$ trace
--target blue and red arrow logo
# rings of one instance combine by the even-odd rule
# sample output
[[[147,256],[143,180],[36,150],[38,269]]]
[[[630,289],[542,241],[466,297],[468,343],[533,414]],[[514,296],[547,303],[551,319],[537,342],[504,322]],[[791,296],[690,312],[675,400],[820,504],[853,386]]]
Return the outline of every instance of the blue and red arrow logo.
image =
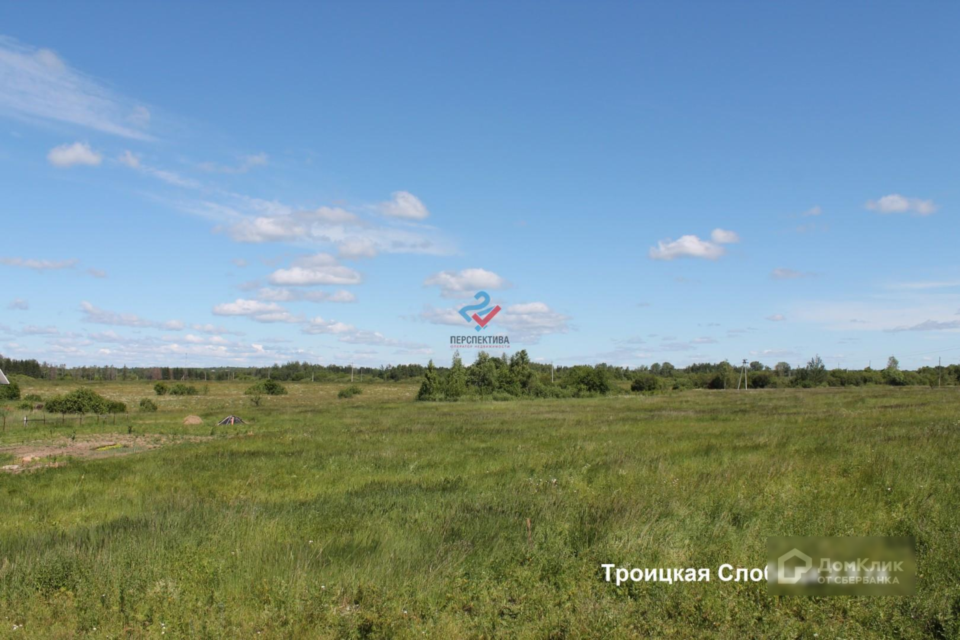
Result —
[[[479,303],[465,306],[459,310],[460,315],[469,323],[476,325],[475,330],[479,332],[485,328],[490,322],[500,311],[501,307],[498,305],[490,308],[490,296],[484,291],[480,291],[474,297]]]

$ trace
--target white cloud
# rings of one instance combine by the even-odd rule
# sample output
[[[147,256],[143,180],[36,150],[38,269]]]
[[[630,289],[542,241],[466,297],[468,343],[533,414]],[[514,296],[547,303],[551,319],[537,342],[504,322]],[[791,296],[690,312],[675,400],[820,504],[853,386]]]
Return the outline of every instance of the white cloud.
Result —
[[[423,220],[430,216],[429,212],[425,206],[417,197],[410,193],[405,191],[397,191],[392,194],[392,200],[380,204],[379,208],[382,214],[389,217],[410,220]]]
[[[339,264],[334,256],[323,253],[296,259],[291,268],[274,271],[269,278],[271,284],[286,286],[337,285],[352,285],[362,283],[362,275],[353,269]]]
[[[69,66],[55,52],[22,45],[12,38],[0,36],[0,112],[30,121],[40,120],[62,122],[132,139],[149,140],[153,138],[142,130],[149,122],[149,113],[147,109],[115,94],[93,79]]]
[[[735,232],[718,228],[711,231],[711,239],[714,243],[721,244],[728,244],[740,242],[740,236]]]
[[[211,162],[206,162],[199,165],[202,170],[214,173],[231,174],[242,174],[247,172],[256,167],[265,166],[268,162],[268,157],[264,152],[252,155],[248,155],[241,157],[238,165],[234,166],[229,166],[221,165]]]
[[[367,238],[357,237],[350,237],[338,245],[338,251],[340,256],[346,258],[371,258],[376,256],[378,252],[375,243],[371,240]]]
[[[928,320],[911,326],[900,326],[890,329],[891,332],[920,331],[936,331],[955,330],[960,329],[960,320],[937,321],[933,320]]]
[[[801,217],[821,216],[822,212],[822,208],[817,205],[801,213]]]
[[[86,271],[87,274],[95,278],[102,279],[107,277],[107,273],[103,270],[98,269],[94,268],[88,268]]]
[[[247,260],[240,258],[236,258],[231,260],[232,263],[236,266],[240,268],[244,268],[249,265],[248,264]]]
[[[214,315],[227,316],[243,316],[260,323],[292,323],[303,322],[303,317],[295,316],[279,305],[274,302],[265,302],[257,300],[238,299],[231,303],[224,303],[216,305],[212,311]]]
[[[771,273],[771,277],[779,280],[796,279],[811,277],[815,274],[802,272],[787,268],[776,268]]]
[[[7,305],[8,310],[29,310],[29,302],[21,298],[16,298]]]
[[[184,329],[184,325],[181,321],[175,320],[159,322],[143,318],[135,314],[121,313],[101,309],[84,300],[79,307],[83,315],[82,321],[92,323],[119,326],[123,326],[143,328],[158,328],[177,331]]]
[[[703,240],[694,235],[685,235],[674,241],[670,239],[659,241],[656,247],[652,247],[649,251],[649,258],[656,260],[673,260],[677,258],[689,257],[713,260],[717,259],[726,254],[725,249],[719,243]]]
[[[442,296],[451,298],[469,296],[481,290],[499,290],[509,287],[509,283],[496,273],[480,268],[468,268],[459,272],[443,271],[428,277],[424,282],[424,286],[439,286]]]
[[[357,301],[355,294],[345,290],[340,290],[332,293],[325,291],[313,291],[295,290],[284,288],[262,287],[257,292],[257,298],[261,300],[277,302],[304,301],[319,303],[323,302],[340,303],[352,303]]]
[[[73,268],[78,264],[78,260],[74,259],[55,261],[48,260],[26,259],[18,257],[0,257],[0,264],[10,266],[26,268],[41,271],[69,269]]]
[[[910,213],[920,216],[925,216],[933,214],[939,207],[931,200],[927,200],[916,198],[910,198],[897,194],[891,194],[882,197],[877,200],[870,200],[864,206],[869,210],[883,214],[902,213]]]
[[[427,305],[419,315],[419,319],[432,324],[456,326],[466,326],[466,322],[457,309],[447,308],[435,308]]]
[[[76,142],[72,144],[65,144],[54,148],[48,153],[47,158],[49,163],[57,167],[64,168],[78,165],[89,166],[97,166],[101,164],[102,160],[102,156],[100,153],[93,151],[87,143]]]
[[[145,175],[155,178],[172,185],[185,188],[196,189],[201,186],[199,182],[193,179],[182,176],[174,172],[149,166],[143,163],[138,155],[126,150],[117,158],[120,163]]]
[[[770,316],[766,316],[766,320],[773,322],[782,322],[786,320],[786,317],[782,314],[778,313]]]
[[[330,320],[326,320],[321,317],[315,317],[303,326],[303,332],[309,334],[343,334],[357,331],[354,326],[340,322]]]
[[[511,338],[516,338],[519,342],[538,343],[541,337],[551,334],[567,333],[569,329],[568,323],[569,317],[553,310],[546,304],[541,302],[532,302],[511,305],[507,306],[495,320],[509,331]]]

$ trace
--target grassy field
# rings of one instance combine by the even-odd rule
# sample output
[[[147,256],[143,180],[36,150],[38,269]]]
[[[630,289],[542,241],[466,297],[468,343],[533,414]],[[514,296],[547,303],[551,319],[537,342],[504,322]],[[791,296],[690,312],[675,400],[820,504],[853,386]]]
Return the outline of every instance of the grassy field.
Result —
[[[291,384],[288,396],[267,399],[257,409],[241,394],[245,384],[211,383],[206,396],[155,398],[147,382],[92,384],[102,395],[127,402],[133,412],[112,422],[22,423],[22,412],[9,410],[0,450],[29,441],[50,445],[154,437],[155,448],[125,455],[55,460],[62,466],[0,476],[0,637],[271,637],[517,637],[960,638],[960,396],[955,389],[891,388],[710,392],[550,401],[415,403],[416,385],[364,385],[364,394],[345,401],[335,398],[342,385]],[[918,543],[920,574],[916,597],[770,597],[764,583],[647,583],[616,586],[603,580],[602,563],[641,567],[763,567],[766,538],[772,535],[913,535]],[[140,415],[135,408],[141,397],[154,397],[161,411]],[[59,389],[39,382],[22,390],[49,398]],[[249,424],[217,427],[216,421],[233,412]],[[189,413],[203,417],[203,425],[183,426]]]

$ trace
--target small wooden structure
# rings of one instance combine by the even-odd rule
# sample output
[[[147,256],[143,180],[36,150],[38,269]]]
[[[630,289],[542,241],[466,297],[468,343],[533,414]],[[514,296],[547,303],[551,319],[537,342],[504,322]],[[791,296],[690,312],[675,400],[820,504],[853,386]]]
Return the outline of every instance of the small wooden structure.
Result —
[[[231,414],[218,423],[218,425],[224,425],[245,424],[245,422],[240,418]]]

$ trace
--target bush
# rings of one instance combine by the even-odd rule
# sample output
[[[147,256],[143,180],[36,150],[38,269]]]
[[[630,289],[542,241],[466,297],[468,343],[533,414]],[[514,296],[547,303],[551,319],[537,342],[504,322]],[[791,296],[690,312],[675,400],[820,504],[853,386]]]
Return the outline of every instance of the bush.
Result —
[[[25,396],[24,395],[23,400],[37,403],[42,402],[42,397],[37,394],[29,394]]]
[[[154,386],[154,390],[157,396],[162,396],[168,393],[168,386],[163,382],[157,382]]]
[[[46,411],[51,413],[90,414],[102,415],[108,413],[122,413],[126,411],[126,404],[109,400],[89,389],[81,388],[69,393],[65,396],[53,398],[47,402],[45,407]]]
[[[111,414],[126,413],[127,406],[126,408],[125,402],[106,400],[106,413]]]
[[[573,366],[568,372],[561,384],[565,387],[572,389],[577,396],[582,396],[589,394],[604,395],[608,393],[610,389],[610,385],[603,368],[586,366]]]
[[[639,373],[631,384],[631,391],[638,392],[649,392],[656,391],[658,387],[657,377],[649,373]]]
[[[256,384],[248,388],[245,392],[246,395],[264,395],[275,396],[286,395],[287,391],[285,387],[275,380],[270,379],[260,381]]]
[[[140,412],[156,412],[158,409],[158,405],[150,399],[145,398],[140,400],[139,407]]]
[[[338,399],[348,399],[354,396],[362,393],[362,389],[355,385],[342,389],[338,393]]]
[[[0,385],[0,401],[5,400],[19,400],[21,396],[20,388],[16,382],[11,381],[9,385]]]
[[[34,405],[31,402],[25,401],[18,403],[17,408],[20,410],[32,410]]]
[[[171,387],[169,391],[170,395],[181,396],[189,396],[198,395],[198,391],[195,386],[186,385],[182,383],[177,383]]]

